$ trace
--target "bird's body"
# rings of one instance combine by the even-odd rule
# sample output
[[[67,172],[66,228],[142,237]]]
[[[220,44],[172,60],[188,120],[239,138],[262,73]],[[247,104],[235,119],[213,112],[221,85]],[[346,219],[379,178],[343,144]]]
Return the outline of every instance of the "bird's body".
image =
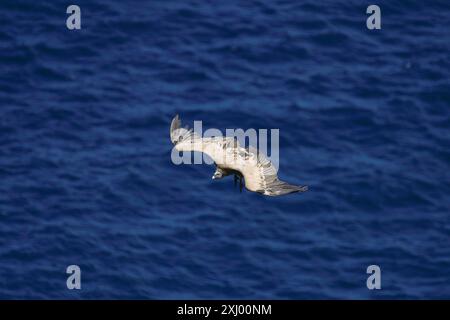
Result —
[[[216,171],[213,176],[213,179],[219,179],[225,176],[234,174],[238,179],[242,188],[242,178],[245,182],[245,188],[251,191],[270,196],[276,196],[296,192],[302,192],[307,190],[307,186],[299,186],[291,185],[278,179],[276,169],[268,158],[257,150],[251,147],[247,148],[241,147],[236,139],[231,137],[200,137],[191,129],[181,128],[181,122],[177,115],[172,121],[170,130],[171,140],[177,150],[186,152],[191,151],[202,152],[208,155],[216,164]]]

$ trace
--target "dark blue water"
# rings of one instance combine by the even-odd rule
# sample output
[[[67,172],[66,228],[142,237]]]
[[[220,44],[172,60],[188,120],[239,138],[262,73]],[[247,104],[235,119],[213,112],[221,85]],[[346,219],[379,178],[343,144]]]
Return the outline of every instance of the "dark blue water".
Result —
[[[369,31],[366,27],[368,1],[75,1],[81,8],[82,30],[70,32],[65,26],[67,1],[2,0],[0,4],[0,298],[287,298],[450,298],[450,3],[446,1],[378,1],[382,14],[382,30]],[[172,164],[169,122],[177,112],[187,124],[202,119],[204,128],[280,128],[280,179],[311,186],[307,193],[271,198],[248,192],[238,193],[230,178],[212,182],[213,166]],[[74,263],[82,269],[82,290],[67,290],[65,268]],[[366,286],[366,268],[373,263],[381,267],[382,290],[369,291]]]

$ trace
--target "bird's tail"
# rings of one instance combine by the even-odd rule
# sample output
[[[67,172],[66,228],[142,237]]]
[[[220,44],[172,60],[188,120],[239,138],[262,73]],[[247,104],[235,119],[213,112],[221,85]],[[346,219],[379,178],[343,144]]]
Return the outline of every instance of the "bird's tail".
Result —
[[[265,190],[264,189],[264,194],[270,196],[276,196],[288,194],[298,192],[304,192],[308,191],[308,186],[300,186],[292,185],[282,181],[278,180],[272,184]]]

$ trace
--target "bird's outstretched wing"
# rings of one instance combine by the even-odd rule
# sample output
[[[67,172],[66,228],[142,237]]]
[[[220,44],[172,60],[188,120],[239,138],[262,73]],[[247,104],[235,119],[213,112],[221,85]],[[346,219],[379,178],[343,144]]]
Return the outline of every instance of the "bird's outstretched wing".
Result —
[[[170,130],[170,134],[171,142],[175,145],[180,142],[185,141],[189,139],[194,139],[201,138],[193,131],[194,130],[187,127],[183,128],[181,126],[181,121],[178,115],[176,115],[173,119],[171,123]]]
[[[263,153],[252,147],[245,149],[245,154],[243,158],[240,162],[238,171],[243,174],[245,181],[245,185],[247,189],[270,196],[277,196],[297,192],[304,192],[308,190],[308,186],[302,186],[292,185],[286,182],[279,180],[277,174],[277,169],[267,157]]]
[[[189,127],[181,127],[181,121],[178,115],[176,115],[171,122],[170,133],[171,140],[175,147],[179,151],[188,151],[203,152],[213,159],[214,162],[218,165],[222,165],[227,161],[226,157],[231,155],[227,151],[230,146],[235,145],[237,146],[237,140],[227,137],[201,137]]]

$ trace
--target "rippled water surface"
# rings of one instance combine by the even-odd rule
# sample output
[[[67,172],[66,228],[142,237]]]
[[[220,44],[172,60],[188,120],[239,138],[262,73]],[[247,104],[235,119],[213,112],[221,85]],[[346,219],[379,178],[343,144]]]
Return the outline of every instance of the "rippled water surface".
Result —
[[[382,30],[368,31],[365,1],[76,1],[82,12],[82,30],[70,31],[65,27],[67,1],[0,1],[0,275],[0,298],[172,298],[281,298],[288,299],[345,298],[450,298],[450,3],[446,1],[377,1],[382,10]],[[175,165],[170,161],[171,145],[168,134],[170,121],[177,112],[188,123],[202,119],[204,128],[280,128],[280,178],[311,187],[307,193],[271,198],[234,189],[232,178],[212,182],[212,165]],[[77,263],[82,269],[82,290],[66,289],[66,266]],[[368,291],[366,268],[373,263],[382,267],[382,290]]]

